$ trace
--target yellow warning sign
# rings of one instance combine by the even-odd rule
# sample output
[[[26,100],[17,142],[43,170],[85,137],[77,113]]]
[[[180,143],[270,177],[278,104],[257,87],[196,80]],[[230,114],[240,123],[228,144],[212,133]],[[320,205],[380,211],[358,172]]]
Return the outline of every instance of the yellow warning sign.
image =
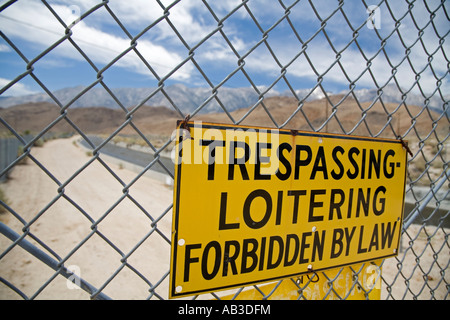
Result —
[[[180,122],[177,131],[175,154],[175,176],[170,285],[169,294],[171,298],[227,289],[259,282],[264,282],[396,255],[399,243],[405,190],[406,153],[401,142],[396,140],[225,125],[197,122]]]

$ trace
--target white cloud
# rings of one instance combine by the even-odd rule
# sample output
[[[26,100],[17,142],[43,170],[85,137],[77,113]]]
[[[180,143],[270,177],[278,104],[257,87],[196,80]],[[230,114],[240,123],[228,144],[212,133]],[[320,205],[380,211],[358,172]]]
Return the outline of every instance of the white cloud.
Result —
[[[201,1],[183,0],[170,8],[168,18],[177,30],[183,39],[191,46],[195,45],[217,26],[216,24]],[[140,0],[133,0],[133,5],[125,1],[116,1],[108,4],[124,25],[139,32],[164,15],[164,10],[156,1]],[[177,35],[166,21],[162,20],[154,26],[150,32],[156,42],[169,42],[174,43],[183,48],[183,46]],[[167,7],[172,1],[165,4]]]
[[[0,27],[5,34],[28,41],[42,52],[65,34],[64,28],[41,2],[22,0],[19,5],[13,4],[2,13],[8,19],[0,19]],[[73,27],[72,37],[92,60],[102,68],[130,46],[130,41],[105,9],[101,8]],[[137,48],[162,78],[188,56],[188,51],[170,25],[163,19],[137,40]],[[189,47],[195,46],[211,32],[217,28],[217,23],[201,1],[184,0],[170,8],[168,17]],[[111,1],[107,4],[133,36],[164,15],[164,10],[156,1],[133,0],[133,4],[123,1]],[[416,74],[428,63],[428,54],[423,50],[421,41],[415,43],[418,31],[408,13],[401,21],[400,35],[407,46],[414,44],[409,55],[409,61],[405,59],[397,69],[396,79],[407,88],[414,83]],[[224,22],[223,30],[241,56],[246,54],[263,36],[245,9],[241,8]],[[195,61],[221,70],[222,66],[237,68],[237,58],[218,31],[195,50]],[[343,9],[354,30],[362,25],[357,40],[367,58],[372,58],[380,47],[381,41],[374,30],[369,30],[364,24],[368,16],[363,3],[353,6],[344,5]],[[269,33],[268,42],[282,64],[286,64],[302,50],[302,45],[295,37],[289,25],[284,21]],[[351,81],[359,78],[357,84],[363,87],[374,87],[374,82],[368,71],[360,76],[367,66],[367,61],[363,58],[356,45],[352,44],[342,52],[340,62]],[[309,2],[300,1],[292,10],[289,16],[303,40],[307,40],[319,29],[321,24]],[[317,71],[323,74],[336,60],[336,55],[320,31],[315,39],[308,43],[307,53]],[[280,69],[267,49],[262,45],[245,59],[245,69],[256,75],[264,76],[270,74],[276,77],[280,74]],[[341,50],[352,40],[353,32],[339,9],[326,23],[325,31],[336,50]],[[269,28],[283,16],[284,10],[278,2],[262,0],[246,3],[264,30]],[[71,1],[55,0],[50,4],[67,24],[76,19],[78,14],[82,13],[99,3],[93,0],[79,0]],[[373,59],[370,69],[379,85],[384,85],[393,72],[382,51]],[[303,54],[288,69],[289,76],[316,82],[317,77]],[[395,32],[387,41],[386,51],[391,62],[396,64],[402,61],[406,50]],[[116,62],[116,66],[136,72],[148,74],[148,70],[132,51]],[[442,51],[448,51],[450,45],[446,42],[443,49],[433,54],[432,68],[440,76],[446,75],[448,63]],[[240,4],[240,0],[227,1],[214,1],[209,4],[219,20]],[[381,8],[381,29],[377,31],[383,38],[390,34],[396,22],[384,4]],[[348,81],[337,64],[325,74],[325,80],[347,87]],[[429,24],[423,37],[424,46],[431,54],[439,43],[433,25]],[[53,51],[62,57],[79,60],[84,59],[67,41]],[[337,9],[338,3],[333,4],[320,0],[313,3],[322,20],[326,18]],[[194,69],[190,62],[170,77],[179,81],[193,81]],[[431,16],[423,5],[416,4],[412,12],[420,27],[424,27]],[[436,81],[429,67],[421,74],[420,83],[427,92],[435,89]],[[447,32],[448,22],[441,9],[433,22],[442,36]],[[390,7],[396,19],[403,16],[408,7],[397,2],[391,2]],[[430,7],[433,11],[441,2],[430,0]],[[172,1],[163,1],[163,6],[169,6]],[[448,90],[448,81],[443,86]],[[285,1],[287,7],[291,1]]]
[[[4,93],[5,96],[21,96],[36,93],[36,92],[30,89],[25,85],[23,83],[17,82],[6,90]],[[3,88],[8,85],[11,81],[10,79],[0,78],[0,88]]]
[[[65,33],[65,29],[51,14],[48,9],[38,2],[25,0],[21,2],[21,6],[13,5],[6,9],[3,14],[4,18],[0,20],[0,27],[7,36],[20,38],[29,42],[41,50],[44,50],[63,37]],[[131,42],[129,38],[119,36],[89,25],[85,21],[81,21],[72,28],[72,37],[80,46],[89,58],[95,63],[105,65],[109,63],[130,46]],[[161,77],[165,75],[184,59],[175,52],[171,52],[164,47],[147,40],[137,40],[137,49]],[[137,72],[148,74],[145,66],[134,53],[130,52],[114,64]],[[83,60],[83,58],[67,40],[53,51],[59,55],[70,59]],[[54,9],[67,24],[77,18],[73,5],[68,6],[53,4]],[[177,80],[185,80],[189,78],[190,69],[188,65],[181,71],[174,74],[173,78]]]
[[[11,50],[9,46],[5,45],[0,43],[0,52],[10,52]]]
[[[436,86],[436,79],[428,64],[429,54],[433,54],[431,65],[437,77],[443,77],[448,71],[448,62],[444,54],[450,47],[446,42],[443,48],[434,52],[439,45],[439,38],[434,31],[436,27],[441,37],[448,32],[448,22],[441,9],[433,21],[435,26],[428,24],[422,37],[422,41],[417,41],[419,31],[415,26],[413,20],[407,15],[401,22],[400,34],[407,47],[413,45],[409,50],[409,60],[404,58],[407,50],[396,32],[392,33],[395,23],[386,6],[381,7],[381,29],[377,30],[380,35],[380,40],[375,31],[367,28],[364,21],[368,18],[364,5],[359,5],[351,8],[343,7],[353,28],[363,26],[358,32],[357,42],[366,57],[365,59],[354,42],[341,53],[340,63],[351,81],[357,80],[357,86],[371,88],[375,87],[373,76],[379,86],[385,85],[387,81],[393,82],[392,73],[403,88],[408,89],[416,82],[416,74],[420,74],[419,84],[425,92],[433,92]],[[306,54],[319,74],[327,71],[323,80],[346,86],[350,83],[337,63],[328,71],[337,58],[323,32],[319,32],[313,40],[307,44]],[[288,41],[288,35],[293,33],[288,27],[284,29],[286,37],[279,37],[281,31],[277,33],[276,28],[283,28],[281,24],[269,33],[268,42],[279,61],[284,65],[291,61],[299,52],[303,45],[292,36]],[[327,20],[325,30],[332,44],[337,51],[343,50],[352,39],[353,32],[345,20],[341,12],[337,11],[334,16]],[[259,54],[251,54],[245,59],[246,67],[254,73],[279,75],[281,70],[275,63],[274,59],[262,43],[262,49],[254,50]],[[321,27],[315,14],[305,17],[305,12],[294,6],[290,16],[304,42]],[[318,77],[303,54],[287,68],[288,75],[301,79],[317,80]],[[427,24],[430,18],[430,13],[422,6],[417,5],[413,10],[412,14],[422,28]],[[403,16],[408,8],[394,1],[390,6],[395,13],[394,17],[398,19]],[[334,7],[323,8],[317,4],[316,8],[322,18],[326,18],[337,6],[337,2]],[[255,7],[254,9],[259,15],[260,20],[270,17],[270,10]],[[449,91],[448,81],[443,79],[442,92]],[[382,38],[387,38],[386,42],[385,51],[378,52],[382,44]],[[441,3],[435,1],[429,6],[432,11]],[[416,85],[413,90],[416,94],[419,89]],[[369,58],[370,72],[367,68]],[[308,3],[299,4],[307,7]],[[428,53],[424,51],[424,45]],[[388,58],[393,67],[389,64]]]
[[[65,29],[42,3],[36,1],[22,0],[19,5],[12,5],[0,14],[0,27],[8,37],[24,39],[41,53],[64,36]],[[116,23],[103,7],[99,9],[78,23],[71,29],[72,33],[71,37],[94,63],[98,64],[99,69],[113,60],[122,52],[130,47],[130,39],[122,32],[117,33],[118,28]],[[188,51],[168,23],[162,20],[149,31],[137,40],[137,49],[162,78],[170,72],[188,56]],[[201,1],[184,0],[171,8],[169,18],[183,39],[191,47],[195,46],[212,31],[217,28],[217,24]],[[112,1],[107,4],[133,36],[164,15],[164,10],[156,2],[145,0],[134,0],[132,5],[124,1]],[[201,62],[234,62],[235,56],[220,35],[217,34],[204,42],[196,52],[195,58]],[[49,4],[68,26],[87,10],[99,3],[90,0],[62,1],[55,0]],[[135,53],[131,51],[119,60],[114,65],[139,73],[150,74],[148,70]],[[81,61],[85,60],[68,41],[65,41],[51,52],[62,57]],[[193,65],[188,62],[170,77],[181,82],[192,80]],[[239,37],[234,25],[228,25],[226,31],[236,50],[244,50],[248,44]],[[238,4],[229,2],[214,6],[219,16]]]

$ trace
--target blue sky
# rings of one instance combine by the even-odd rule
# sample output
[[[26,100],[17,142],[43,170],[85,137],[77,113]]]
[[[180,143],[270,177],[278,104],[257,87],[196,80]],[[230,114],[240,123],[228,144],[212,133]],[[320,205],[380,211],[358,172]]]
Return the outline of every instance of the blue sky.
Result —
[[[438,1],[415,1],[412,14],[406,13],[408,8],[403,1],[391,1],[388,7],[383,1],[377,13],[377,29],[370,28],[365,24],[368,18],[367,10],[361,1],[345,1],[340,11],[338,0],[314,0],[314,7],[307,1],[250,0],[223,21],[222,30],[238,55],[245,58],[244,69],[255,85],[263,87],[271,86],[286,66],[286,78],[294,89],[313,88],[320,80],[325,91],[338,92],[348,89],[351,81],[357,80],[357,88],[375,88],[374,77],[379,85],[385,85],[393,72],[383,51],[379,52],[381,40],[391,34],[395,26],[395,20],[403,17],[401,27],[385,43],[385,50],[392,64],[397,65],[396,78],[402,87],[408,89],[414,85],[413,91],[418,92],[414,70],[420,73],[419,85],[426,92],[432,92],[436,85],[436,77],[442,78],[441,90],[444,95],[450,91],[447,76],[449,66],[445,53],[448,56],[450,23]],[[219,25],[210,10],[220,21],[243,2],[239,0],[207,1],[209,8],[200,0],[182,0],[172,6],[172,1],[132,0],[128,1],[110,0],[107,6],[119,19],[130,35],[134,37],[164,15],[164,8],[168,8],[170,23],[164,18],[138,38],[136,48],[161,79],[167,77],[166,84],[182,83],[188,86],[209,87],[196,66],[190,60],[174,73],[170,72],[190,55],[189,48],[195,47],[194,60],[212,83],[216,86],[238,67],[238,58],[220,32],[212,33]],[[0,12],[0,29],[30,61],[64,36],[65,28],[42,2],[37,0],[19,0]],[[130,46],[130,39],[104,7],[102,6],[72,27],[72,38],[100,71]],[[80,85],[89,85],[97,79],[97,73],[67,39],[33,64],[33,73],[51,90]],[[158,82],[132,49],[103,73],[105,83],[110,87],[156,87]],[[0,89],[27,70],[27,65],[2,37],[0,37]],[[101,4],[100,0],[55,1],[47,2],[64,22],[68,25],[96,5]],[[29,94],[43,91],[29,75],[4,92],[4,96]],[[247,87],[251,85],[242,72],[238,71],[224,85],[228,87]],[[278,22],[285,14],[286,9],[293,5],[288,18],[301,38],[307,45],[304,53],[298,56],[303,48],[287,19]],[[288,88],[283,79],[272,87],[281,93]],[[357,43],[351,42],[354,34],[349,25],[358,30]],[[321,19],[326,26],[311,41],[310,39],[321,27]],[[436,11],[433,23],[429,23],[430,15],[429,10]],[[405,45],[410,48],[409,59],[405,59]],[[422,39],[416,42],[419,29],[423,29]],[[377,5],[380,1],[369,1],[366,5]],[[266,42],[256,46],[267,33]],[[335,51],[341,52],[337,64]],[[439,48],[439,36],[445,40]],[[1,7],[10,1],[0,1]],[[372,62],[367,70],[367,59]],[[201,40],[213,33],[205,42]],[[171,23],[179,34],[173,31]],[[445,4],[447,13],[450,8]],[[324,76],[319,78],[316,72]]]

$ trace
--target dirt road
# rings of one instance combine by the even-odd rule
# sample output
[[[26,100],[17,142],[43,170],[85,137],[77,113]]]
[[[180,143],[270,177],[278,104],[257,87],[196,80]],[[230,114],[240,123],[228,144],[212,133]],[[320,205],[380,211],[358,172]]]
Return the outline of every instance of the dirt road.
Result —
[[[11,207],[29,223],[38,215],[41,216],[30,225],[30,231],[52,249],[59,257],[64,258],[82,243],[82,246],[71,255],[64,265],[77,267],[82,278],[99,288],[123,266],[117,276],[109,282],[103,292],[112,298],[143,299],[150,295],[148,291],[149,285],[120,261],[140,242],[145,239],[126,261],[153,284],[169,271],[170,245],[156,232],[152,232],[151,220],[147,215],[156,220],[172,203],[172,189],[158,181],[142,176],[129,190],[129,195],[147,211],[143,211],[127,196],[121,201],[124,186],[103,166],[96,160],[75,177],[64,189],[64,194],[80,206],[89,217],[87,217],[66,199],[59,196],[57,183],[53,180],[32,161],[28,159],[27,164],[18,166],[14,169],[8,182],[2,185]],[[54,271],[16,245],[0,262],[1,276],[16,286],[30,297],[48,280],[55,275]],[[91,159],[84,150],[73,143],[76,138],[48,141],[43,148],[33,148],[32,155],[62,184]],[[82,290],[68,288],[66,279],[59,275],[36,297],[43,299],[89,299],[89,295]],[[111,164],[107,164],[125,184],[130,183],[138,174]],[[2,214],[0,220],[21,235],[22,224],[10,214]],[[170,239],[171,219],[171,210],[157,223],[157,227]],[[0,298],[18,298],[17,294],[0,284]],[[0,251],[2,252],[12,244],[10,240],[0,235]],[[157,291],[166,298],[168,276]],[[102,219],[97,226],[98,233],[92,233],[93,222]],[[111,246],[103,237],[107,239],[116,247]],[[56,199],[50,207],[45,207]],[[28,237],[32,243],[37,243]]]

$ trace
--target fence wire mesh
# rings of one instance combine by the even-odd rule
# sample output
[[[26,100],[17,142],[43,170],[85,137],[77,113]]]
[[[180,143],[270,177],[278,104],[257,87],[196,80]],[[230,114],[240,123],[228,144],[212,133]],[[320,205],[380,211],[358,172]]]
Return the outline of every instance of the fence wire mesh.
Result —
[[[17,0],[0,3],[0,54],[10,54],[2,63],[16,66],[1,72],[0,103],[6,103],[29,82],[39,88],[40,100],[16,100],[21,106],[0,108],[0,180],[0,298],[141,299],[166,299],[168,292],[172,205],[173,163],[167,160],[173,144],[174,119],[208,120],[238,124],[254,124],[272,127],[408,140],[411,153],[408,162],[406,201],[400,253],[398,257],[376,262],[383,270],[370,280],[379,284],[382,299],[447,299],[449,294],[449,177],[447,148],[449,143],[448,55],[449,15],[446,1],[305,1],[173,1],[135,2],[106,1],[74,2]],[[370,298],[375,286],[367,284],[366,264],[337,270],[251,287],[254,299],[272,299],[286,282],[295,289],[295,299],[332,299]],[[142,90],[138,102],[131,104],[113,85],[119,69],[139,70],[154,87]],[[87,85],[74,88],[67,96],[55,89],[62,79],[76,75],[63,73],[49,77],[48,70],[56,67],[62,54],[84,64],[79,71]],[[112,109],[87,109],[93,123],[89,128],[75,111],[87,96],[91,101],[100,93],[108,95]],[[203,97],[196,101],[192,92],[190,109],[178,99],[186,87],[170,85],[189,82],[203,90]],[[237,79],[245,84],[246,106],[237,110],[229,102]],[[147,105],[157,106],[162,100],[170,110],[149,124]],[[249,287],[225,292],[233,299],[245,298]],[[116,34],[108,36],[100,32],[99,21],[105,21]],[[194,297],[202,299],[220,299],[224,294],[218,292]],[[309,89],[299,91],[299,77],[308,79]],[[210,64],[225,64],[221,72],[211,72]],[[26,35],[38,39],[33,46],[26,46]],[[277,41],[281,34],[288,34],[289,43]],[[239,18],[247,22],[247,28],[237,28]],[[265,82],[259,81],[258,72],[266,73]],[[280,88],[287,89],[283,95],[274,94]],[[33,101],[39,112],[26,105]],[[108,110],[113,110],[119,116],[113,119]],[[109,126],[100,133],[99,128],[106,122]],[[49,22],[46,27],[39,23],[39,18]],[[44,108],[52,115],[43,119]]]

